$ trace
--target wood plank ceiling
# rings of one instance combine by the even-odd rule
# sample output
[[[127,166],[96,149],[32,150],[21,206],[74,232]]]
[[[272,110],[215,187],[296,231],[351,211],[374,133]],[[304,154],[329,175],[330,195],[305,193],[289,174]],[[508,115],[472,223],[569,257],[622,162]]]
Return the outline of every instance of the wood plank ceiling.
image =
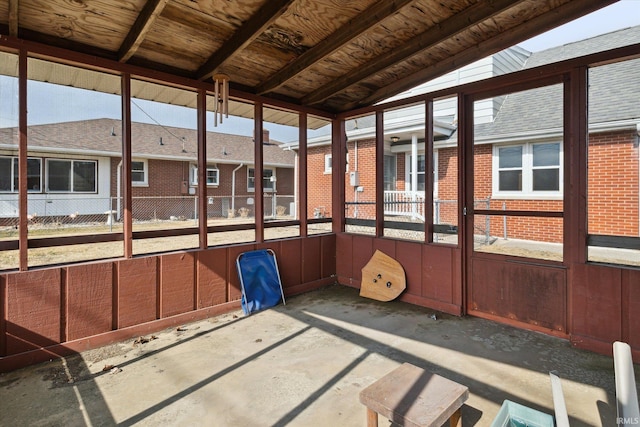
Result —
[[[234,0],[0,0],[0,34],[93,55],[197,80],[208,80],[215,72],[230,75],[232,88],[334,113],[370,105],[609,4],[610,0]]]

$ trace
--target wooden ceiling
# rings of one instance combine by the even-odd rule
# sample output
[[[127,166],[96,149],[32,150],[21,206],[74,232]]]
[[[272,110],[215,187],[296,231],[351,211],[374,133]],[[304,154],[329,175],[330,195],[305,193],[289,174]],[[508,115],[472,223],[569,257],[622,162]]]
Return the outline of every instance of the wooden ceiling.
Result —
[[[417,85],[612,3],[611,0],[230,0],[0,0],[0,31],[3,35],[45,44],[198,80],[210,80],[214,72],[230,75],[232,89],[335,113],[373,104]]]

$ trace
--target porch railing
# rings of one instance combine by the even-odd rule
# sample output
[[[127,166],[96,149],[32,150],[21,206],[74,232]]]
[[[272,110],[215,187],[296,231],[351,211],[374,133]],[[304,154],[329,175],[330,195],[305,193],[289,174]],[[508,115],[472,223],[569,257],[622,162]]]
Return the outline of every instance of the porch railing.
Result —
[[[425,221],[425,216],[424,208],[425,204],[425,197],[424,192],[414,191],[384,191],[384,211],[385,215],[407,216]]]

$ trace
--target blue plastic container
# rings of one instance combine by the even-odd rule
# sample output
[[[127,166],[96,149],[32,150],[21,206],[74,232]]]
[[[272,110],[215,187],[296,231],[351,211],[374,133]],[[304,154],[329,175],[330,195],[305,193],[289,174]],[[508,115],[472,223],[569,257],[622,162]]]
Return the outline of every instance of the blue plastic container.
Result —
[[[554,427],[554,420],[553,416],[505,399],[501,408],[496,417],[492,422],[491,427]]]

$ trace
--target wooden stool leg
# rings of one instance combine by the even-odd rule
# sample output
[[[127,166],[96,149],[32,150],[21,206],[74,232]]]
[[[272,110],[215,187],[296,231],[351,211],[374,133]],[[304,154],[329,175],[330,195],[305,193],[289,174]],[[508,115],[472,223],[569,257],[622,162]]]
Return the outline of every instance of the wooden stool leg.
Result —
[[[462,427],[461,409],[459,409],[454,412],[450,418],[450,427]]]
[[[368,408],[367,409],[367,427],[378,427],[378,414],[374,411]]]

